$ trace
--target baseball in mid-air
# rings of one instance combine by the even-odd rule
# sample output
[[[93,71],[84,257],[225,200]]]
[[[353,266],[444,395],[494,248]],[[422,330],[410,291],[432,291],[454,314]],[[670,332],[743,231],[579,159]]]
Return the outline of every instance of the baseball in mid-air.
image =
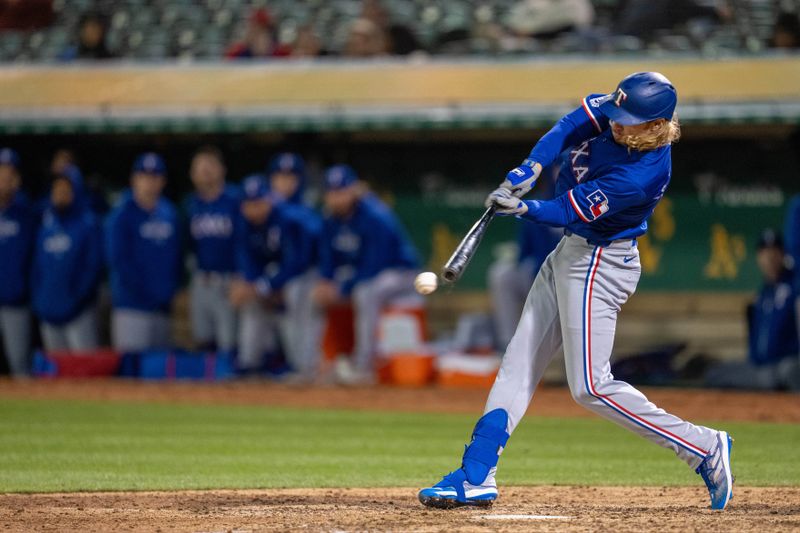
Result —
[[[432,272],[422,272],[416,276],[414,283],[415,288],[418,293],[424,295],[430,294],[436,290],[438,285],[438,282],[436,274]]]

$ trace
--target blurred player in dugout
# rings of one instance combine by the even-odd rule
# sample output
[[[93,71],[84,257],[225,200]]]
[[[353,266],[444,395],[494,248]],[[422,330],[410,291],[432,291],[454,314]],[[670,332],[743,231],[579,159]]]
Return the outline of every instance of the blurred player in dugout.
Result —
[[[303,377],[313,363],[303,360],[305,353],[291,343],[289,332],[293,321],[301,321],[302,303],[292,299],[293,285],[302,281],[312,265],[314,236],[310,235],[299,211],[277,194],[272,193],[267,178],[256,173],[245,178],[242,184],[244,197],[241,206],[240,226],[237,231],[236,257],[238,277],[232,284],[229,298],[232,305],[240,310],[239,343],[239,369],[244,373],[257,372],[263,367],[265,355],[278,351],[278,335],[282,338],[285,351],[291,365]]]
[[[232,281],[236,272],[236,228],[238,223],[241,198],[239,188],[226,184],[226,169],[221,152],[216,147],[204,146],[195,152],[190,167],[190,178],[195,190],[186,200],[185,209],[189,222],[189,248],[194,260],[190,285],[190,317],[193,338],[196,348],[229,352],[236,348],[237,324],[237,314],[228,297]]]
[[[413,283],[418,265],[417,254],[400,223],[388,207],[372,194],[366,192],[352,168],[344,164],[328,168],[324,176],[326,217],[324,221],[320,250],[320,268],[322,279],[314,289],[314,301],[323,309],[340,302],[351,301],[354,311],[355,344],[353,358],[353,371],[338,377],[346,382],[371,382],[374,378],[374,358],[377,346],[376,332],[381,311],[385,306],[398,300],[420,302],[420,298],[414,290]]]
[[[763,284],[758,293],[755,302],[748,306],[747,314],[748,332],[748,357],[747,361],[723,362],[710,368],[706,376],[707,385],[717,387],[770,390],[779,389],[800,391],[800,345],[798,315],[800,304],[800,292],[796,286],[790,258],[785,252],[782,237],[773,230],[765,230],[758,241],[756,259],[763,278]]]
[[[31,322],[29,307],[29,277],[36,225],[35,211],[25,194],[21,191],[20,160],[18,154],[10,148],[1,148],[0,153],[0,255],[3,259],[0,263],[0,335],[12,376],[18,377],[27,375],[29,367],[30,336]]]
[[[112,344],[120,352],[137,352],[171,347],[170,318],[169,314],[173,297],[178,289],[181,266],[181,249],[178,213],[174,205],[161,195],[166,184],[166,167],[162,158],[156,153],[145,153],[138,157],[133,165],[130,190],[124,192],[120,201],[106,221],[106,251],[108,259],[112,297]]]
[[[44,347],[48,351],[64,350],[83,351],[95,349],[98,345],[97,297],[103,269],[102,230],[100,222],[90,208],[89,199],[85,191],[81,173],[75,165],[68,165],[54,175],[36,242],[31,279],[33,309],[41,325],[41,335]]]

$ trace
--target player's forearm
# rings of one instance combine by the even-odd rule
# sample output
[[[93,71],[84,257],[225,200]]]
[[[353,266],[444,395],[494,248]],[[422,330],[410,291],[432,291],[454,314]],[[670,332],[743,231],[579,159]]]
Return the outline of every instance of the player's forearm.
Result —
[[[526,213],[521,216],[521,218],[555,227],[564,227],[577,221],[578,217],[575,211],[566,200],[564,196],[562,196],[553,200],[543,201],[534,200],[525,202],[528,208]]]

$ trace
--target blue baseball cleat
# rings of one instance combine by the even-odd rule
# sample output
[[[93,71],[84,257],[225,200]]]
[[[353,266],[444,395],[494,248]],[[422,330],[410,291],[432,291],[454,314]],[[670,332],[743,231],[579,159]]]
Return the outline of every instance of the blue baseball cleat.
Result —
[[[732,497],[732,493],[734,478],[732,474],[730,456],[733,440],[727,432],[721,431],[717,433],[716,445],[695,471],[701,475],[707,486],[710,494],[712,509],[723,510]]]
[[[443,509],[449,509],[464,506],[490,507],[497,498],[498,493],[494,476],[496,469],[492,468],[486,478],[481,485],[470,485],[463,467],[446,475],[441,481],[432,487],[422,489],[418,495],[419,500],[424,506]]]

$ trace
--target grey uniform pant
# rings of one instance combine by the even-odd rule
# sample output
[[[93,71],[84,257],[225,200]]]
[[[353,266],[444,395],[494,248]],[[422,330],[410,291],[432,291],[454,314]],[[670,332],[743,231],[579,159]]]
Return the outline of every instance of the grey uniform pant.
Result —
[[[353,291],[352,298],[354,310],[355,333],[354,361],[357,372],[370,372],[373,368],[377,342],[377,330],[382,308],[396,300],[413,301],[421,305],[423,300],[415,291],[414,284],[415,272],[407,269],[390,269],[382,272],[373,278],[356,285]]]
[[[294,370],[301,374],[311,377],[317,370],[320,358],[320,342],[322,327],[322,320],[319,312],[313,304],[311,293],[318,277],[316,272],[308,272],[289,281],[282,289],[285,309],[280,311],[264,306],[259,302],[251,302],[241,310],[239,333],[239,366],[243,369],[259,368],[265,353],[276,350],[279,335],[287,358]]]
[[[96,307],[92,305],[72,320],[64,324],[57,325],[45,322],[41,322],[41,334],[45,350],[52,351],[62,350],[79,351],[92,350],[98,348],[98,327]]]
[[[280,331],[283,344],[288,359],[295,371],[302,375],[311,377],[317,372],[321,353],[320,344],[323,324],[321,314],[313,302],[311,295],[314,287],[318,281],[318,273],[312,270],[289,281],[283,289],[284,299],[286,309],[280,320]]]
[[[115,349],[120,352],[138,352],[155,349],[167,349],[171,347],[171,323],[169,315],[165,312],[151,311],[153,312],[121,308],[114,308],[112,312],[112,343]]]
[[[617,241],[606,247],[592,246],[583,238],[573,235],[562,239],[555,251],[548,256],[531,288],[517,329],[508,347],[486,405],[486,412],[499,408],[507,411],[509,417],[508,432],[512,432],[526,411],[547,364],[563,348],[568,381],[572,396],[579,404],[659,445],[672,450],[694,469],[708,453],[717,433],[709,428],[692,424],[666,412],[653,404],[640,392],[627,383],[615,380],[610,371],[610,361],[618,313],[635,289],[640,276],[639,255],[634,240]]]
[[[31,318],[28,308],[22,307],[2,306],[0,310],[0,335],[2,335],[3,346],[8,362],[10,371],[12,376],[19,377],[28,375],[30,370],[30,340]]]
[[[237,327],[237,313],[229,301],[228,296],[231,277],[225,274],[201,272],[197,271],[192,277],[190,288],[190,313],[192,333],[195,342],[200,345],[206,345],[215,344],[218,350],[231,351],[236,347]]]

